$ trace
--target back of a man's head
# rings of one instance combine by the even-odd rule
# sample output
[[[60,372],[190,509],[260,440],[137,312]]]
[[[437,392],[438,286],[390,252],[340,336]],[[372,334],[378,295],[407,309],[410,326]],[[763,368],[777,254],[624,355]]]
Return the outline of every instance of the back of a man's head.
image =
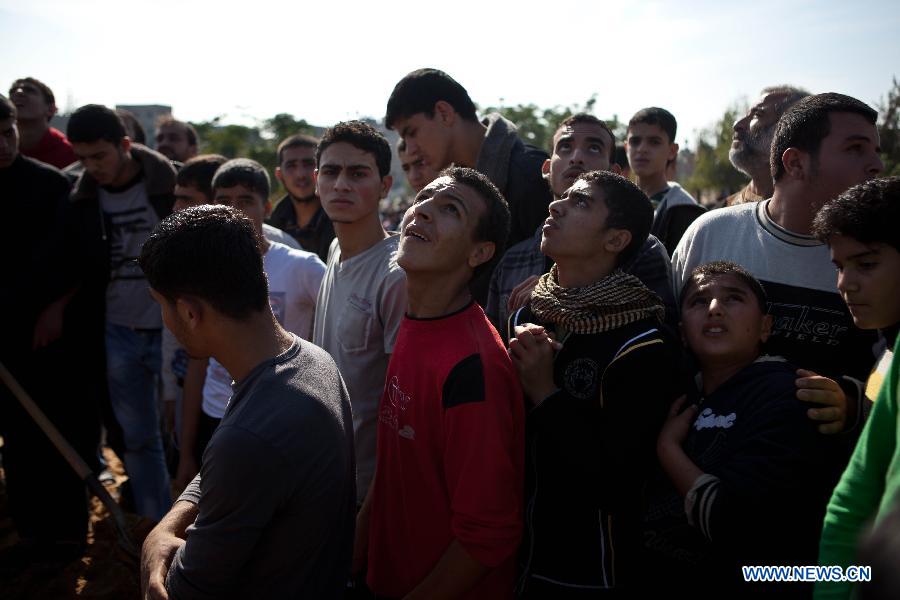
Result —
[[[230,207],[215,205],[203,205],[186,209],[168,216],[157,225],[143,246],[138,261],[152,289],[173,303],[180,298],[192,298],[205,301],[220,314],[235,320],[244,320],[268,307],[268,288],[261,255],[253,225],[249,219]]]
[[[69,118],[66,135],[71,143],[94,143],[102,140],[118,145],[126,135],[125,128],[120,118],[115,111],[103,105],[89,104],[79,108]]]
[[[122,122],[128,136],[132,141],[141,144],[146,144],[146,133],[142,125],[133,113],[127,110],[117,108],[115,111]]]
[[[362,121],[355,120],[338,123],[326,130],[318,144],[316,152],[316,163],[317,169],[321,164],[321,157],[328,147],[338,143],[346,143],[373,156],[381,178],[390,174],[390,169],[392,156],[390,144],[380,132],[370,125]]]
[[[653,219],[653,209],[649,198],[631,181],[610,171],[592,171],[580,174],[578,179],[596,186],[603,193],[603,199],[608,211],[605,224],[606,228],[624,229],[631,233],[631,242],[618,254],[616,265],[622,265],[635,256],[649,236]]]
[[[787,149],[795,148],[816,158],[823,141],[831,131],[830,114],[835,113],[849,113],[859,115],[873,125],[877,122],[877,112],[866,104],[852,97],[833,92],[808,96],[800,100],[784,113],[778,121],[772,143],[770,157],[770,166],[773,179],[776,183],[785,175],[786,171],[782,158]]]
[[[268,200],[271,184],[269,176],[265,168],[255,160],[244,158],[238,158],[227,161],[216,170],[211,183],[212,191],[221,188],[230,188],[241,185],[260,196],[264,202]]]
[[[424,68],[411,72],[396,84],[388,100],[385,122],[386,127],[392,129],[395,122],[400,119],[405,119],[422,112],[429,118],[433,118],[435,104],[439,101],[447,102],[461,118],[471,121],[477,121],[475,106],[464,87],[443,71],[431,68]]]
[[[199,141],[197,132],[193,125],[187,122],[179,120],[170,115],[167,115],[160,118],[157,122],[156,126],[158,131],[164,128],[174,127],[183,130],[186,136],[188,144],[191,146],[197,146]]]
[[[229,160],[225,157],[217,154],[206,154],[197,156],[188,160],[176,174],[176,185],[194,188],[205,195],[210,203],[213,199],[212,181],[215,174],[220,167]]]

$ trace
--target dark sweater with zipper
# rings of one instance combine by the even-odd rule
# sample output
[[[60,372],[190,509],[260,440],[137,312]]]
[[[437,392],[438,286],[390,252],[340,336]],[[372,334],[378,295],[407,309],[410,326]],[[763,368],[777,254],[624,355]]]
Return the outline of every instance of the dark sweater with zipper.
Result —
[[[795,398],[796,367],[780,359],[764,357],[744,368],[699,402],[699,413],[686,438],[683,450],[705,475],[696,481],[685,502],[664,476],[654,480],[646,523],[647,569],[676,589],[707,597],[729,597],[764,591],[808,597],[812,587],[798,583],[764,586],[760,583],[742,584],[741,565],[816,565],[818,541],[827,501],[834,483],[825,460],[827,445],[835,442],[817,432],[815,423],[805,416],[809,406]]]
[[[613,330],[591,335],[571,334],[560,339],[564,345],[554,360],[554,383],[559,389],[530,411],[526,418],[526,520],[518,593],[528,597],[565,597],[604,594],[621,595],[633,588],[640,569],[642,497],[646,478],[655,463],[656,438],[670,403],[682,392],[680,348],[654,319],[644,319]],[[554,325],[538,320],[527,306],[511,316],[510,327],[530,322],[554,331]]]

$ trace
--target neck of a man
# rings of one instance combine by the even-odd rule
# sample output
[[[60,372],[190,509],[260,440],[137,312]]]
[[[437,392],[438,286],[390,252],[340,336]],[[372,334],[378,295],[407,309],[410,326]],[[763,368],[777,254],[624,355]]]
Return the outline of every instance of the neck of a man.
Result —
[[[708,362],[701,367],[701,371],[704,395],[708,395],[712,393],[732,377],[751,364],[756,359],[755,358],[725,359],[712,361]]]
[[[19,118],[17,123],[20,139],[19,145],[21,150],[29,150],[37,146],[43,137],[49,129],[49,125],[48,121],[42,118],[38,119],[30,119],[26,120]]]
[[[389,236],[379,221],[377,212],[371,215],[351,223],[333,221],[335,233],[340,247],[342,261],[357,256],[385,239]]]
[[[749,173],[751,180],[749,187],[749,191],[763,198],[770,198],[773,193],[773,182],[771,172],[768,165],[760,165],[758,169]]]
[[[487,127],[478,121],[461,120],[460,133],[457,143],[453,145],[449,156],[451,163],[459,166],[475,168],[481,148],[485,138]],[[441,169],[451,165],[444,165],[439,167]]]
[[[791,232],[802,235],[811,235],[812,222],[816,212],[814,206],[821,206],[821,203],[815,203],[812,198],[809,198],[800,182],[787,182],[782,184],[775,185],[771,199],[766,207],[769,218],[782,228]]]
[[[141,170],[140,165],[130,152],[126,155],[126,161],[118,174],[111,184],[112,187],[121,187],[127,184],[134,179]]]
[[[284,330],[276,321],[270,309],[256,312],[247,320],[239,321],[223,317],[219,330],[217,347],[222,350],[213,352],[213,356],[228,372],[236,382],[240,382],[247,377],[254,368],[264,361],[269,360],[285,352],[293,342],[293,336]],[[240,339],[240,343],[233,342]]]
[[[638,187],[649,197],[662,191],[669,187],[664,170],[663,172],[657,173],[643,177],[638,176],[637,179]]]
[[[406,283],[408,300],[408,316],[415,318],[435,318],[451,314],[465,307],[471,300],[468,283],[472,273],[469,269],[464,270],[460,269],[457,273],[423,274],[408,271]]]
[[[314,194],[306,198],[300,199],[290,196],[294,210],[298,227],[306,227],[313,218],[320,207],[320,201]]]
[[[609,256],[601,253],[588,260],[579,260],[567,261],[563,259],[556,262],[559,285],[564,288],[581,288],[597,282],[611,274],[615,268],[615,256]]]

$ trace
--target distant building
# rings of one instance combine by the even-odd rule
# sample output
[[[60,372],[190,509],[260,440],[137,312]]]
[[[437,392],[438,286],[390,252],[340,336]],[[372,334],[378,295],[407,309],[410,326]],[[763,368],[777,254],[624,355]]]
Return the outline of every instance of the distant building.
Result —
[[[116,109],[126,110],[134,114],[145,130],[148,146],[155,149],[156,124],[161,117],[172,115],[172,107],[167,105],[116,105]]]

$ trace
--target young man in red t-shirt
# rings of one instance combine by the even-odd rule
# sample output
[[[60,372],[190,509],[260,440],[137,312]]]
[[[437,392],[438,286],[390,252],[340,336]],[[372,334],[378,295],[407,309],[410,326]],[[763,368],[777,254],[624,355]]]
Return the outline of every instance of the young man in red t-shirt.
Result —
[[[521,538],[524,441],[523,395],[503,342],[468,292],[468,283],[504,244],[509,226],[509,210],[501,194],[487,178],[470,168],[450,167],[420,192],[403,219],[397,262],[406,271],[408,310],[400,326],[379,409],[376,475],[358,518],[353,567],[358,572],[368,557],[368,586],[380,598],[500,598],[512,596],[515,554]]]
[[[66,135],[48,124],[57,111],[54,94],[48,86],[37,79],[27,77],[16,80],[11,86],[9,92],[10,100],[16,105],[18,113],[17,123],[21,136],[20,149],[22,154],[56,167],[62,169],[78,160]]]

